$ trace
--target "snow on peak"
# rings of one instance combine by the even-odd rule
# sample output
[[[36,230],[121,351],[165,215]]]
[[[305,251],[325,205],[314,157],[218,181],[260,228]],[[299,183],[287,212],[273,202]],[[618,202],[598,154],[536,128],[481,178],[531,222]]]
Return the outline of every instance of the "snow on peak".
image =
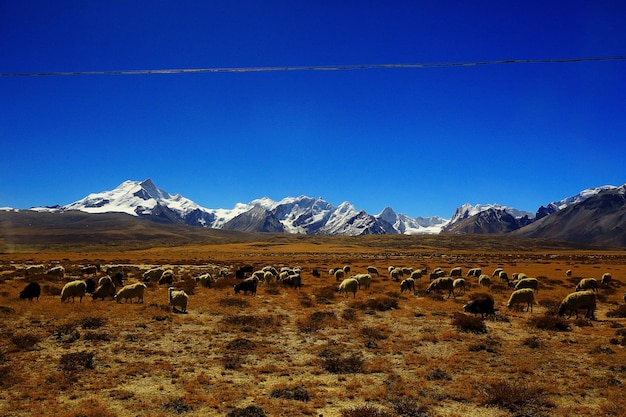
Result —
[[[610,185],[604,185],[606,186],[595,187],[586,189],[575,195],[570,197],[565,198],[557,202],[549,203],[559,210],[561,210],[569,206],[583,201],[589,198],[596,195],[602,191],[616,189],[617,187]]]

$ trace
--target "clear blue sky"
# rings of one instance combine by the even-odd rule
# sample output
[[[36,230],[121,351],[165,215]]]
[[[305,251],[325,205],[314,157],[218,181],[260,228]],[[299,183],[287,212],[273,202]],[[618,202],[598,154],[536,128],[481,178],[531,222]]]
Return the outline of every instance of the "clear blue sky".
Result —
[[[125,180],[151,179],[162,189],[185,196],[208,208],[232,208],[235,204],[266,196],[275,200],[298,195],[321,197],[336,205],[346,200],[374,215],[387,206],[411,216],[450,216],[459,205],[498,203],[534,212],[540,205],[572,195],[585,188],[626,183],[626,61],[517,64],[435,68],[140,75],[0,76],[0,206],[21,208],[74,202],[92,192],[112,189]],[[311,66],[448,62],[591,57],[626,55],[625,1],[271,1],[83,1],[0,0],[0,73],[230,67]]]

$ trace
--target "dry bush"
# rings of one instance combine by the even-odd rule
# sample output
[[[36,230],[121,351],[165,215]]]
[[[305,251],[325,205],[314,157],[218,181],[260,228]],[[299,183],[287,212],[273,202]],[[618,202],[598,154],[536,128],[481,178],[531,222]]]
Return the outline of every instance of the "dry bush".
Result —
[[[607,311],[606,316],[612,318],[625,318],[626,316],[626,304],[622,304],[617,307],[617,308]]]
[[[92,352],[84,352],[73,352],[62,355],[59,361],[59,367],[61,371],[70,372],[76,371],[82,369],[93,369],[94,365],[93,361],[95,354]]]
[[[194,410],[190,405],[186,404],[183,398],[177,398],[163,404],[162,409],[167,412],[172,413],[178,414],[182,414]]]
[[[109,333],[107,332],[86,332],[83,336],[84,341],[85,340],[94,341],[110,341],[111,337]]]
[[[520,382],[516,383],[512,383],[506,380],[496,380],[486,384],[479,388],[479,392],[481,396],[481,403],[485,406],[496,406],[500,408],[508,410],[513,413],[517,413],[522,412],[526,415],[541,415],[541,408],[548,406],[543,397],[544,394],[542,389],[535,386],[531,386]],[[532,411],[532,414],[528,413]]]
[[[453,316],[452,325],[456,327],[460,331],[476,333],[487,333],[487,328],[483,318],[476,316],[471,316],[464,313],[455,312]]]
[[[370,340],[383,340],[387,338],[386,331],[383,327],[379,327],[363,326],[360,332],[363,337]]]
[[[371,405],[365,404],[341,410],[341,416],[344,417],[394,417],[394,415],[390,412],[375,406]]]
[[[80,338],[80,333],[78,332],[76,323],[67,323],[59,325],[55,329],[53,335],[58,341],[66,343],[72,343]]]
[[[537,315],[532,317],[528,319],[527,324],[532,327],[543,330],[562,331],[567,331],[571,330],[570,326],[567,320],[557,315],[543,314],[545,315]]]
[[[244,408],[236,408],[228,413],[226,417],[267,417],[263,409],[259,407],[254,405],[249,406]]]
[[[364,360],[362,355],[359,351],[355,353],[348,353],[343,356],[337,353],[327,355],[321,358],[321,367],[328,372],[334,374],[338,374],[361,373],[363,370]]]
[[[352,321],[356,320],[357,316],[357,310],[351,308],[347,308],[342,312],[341,317],[341,318],[347,321]]]
[[[250,328],[272,327],[278,324],[278,319],[272,316],[248,315],[227,315],[222,318],[220,322],[224,325],[229,326],[237,325],[235,326],[244,326]]]
[[[427,407],[420,404],[418,400],[412,397],[408,396],[402,396],[390,400],[390,406],[398,416],[409,417],[428,417],[431,415]]]
[[[308,318],[298,320],[296,323],[300,331],[304,333],[312,333],[329,326],[335,326],[337,319],[336,314],[332,311],[315,311],[308,316]]]
[[[313,295],[318,299],[322,298],[328,300],[334,300],[336,296],[337,292],[337,286],[322,286],[324,287],[315,288]]]
[[[541,342],[536,336],[532,336],[523,340],[522,345],[527,346],[533,349],[537,349],[542,347],[542,343]]]
[[[306,402],[310,400],[309,392],[303,387],[299,386],[288,388],[277,388],[273,389],[270,395],[271,398],[280,398],[290,400],[294,400]]]
[[[253,341],[243,338],[245,339],[235,339],[230,342],[226,345],[226,349],[231,350],[250,350],[255,349],[256,345]]]
[[[381,311],[386,311],[398,308],[398,299],[387,296],[379,296],[381,297],[370,298],[366,300],[362,301],[363,300],[353,301],[350,305],[350,307],[356,309],[364,311],[370,310]]]
[[[19,333],[14,335],[10,337],[11,342],[20,350],[27,350],[32,348],[40,342],[40,338],[37,335],[28,333]]]
[[[79,320],[78,319],[77,325],[79,325],[84,329],[96,329],[101,327],[106,324],[106,320],[105,318],[95,317],[86,317]]]
[[[218,304],[223,307],[235,307],[244,308],[249,307],[250,304],[248,300],[242,297],[227,297],[219,299]]]

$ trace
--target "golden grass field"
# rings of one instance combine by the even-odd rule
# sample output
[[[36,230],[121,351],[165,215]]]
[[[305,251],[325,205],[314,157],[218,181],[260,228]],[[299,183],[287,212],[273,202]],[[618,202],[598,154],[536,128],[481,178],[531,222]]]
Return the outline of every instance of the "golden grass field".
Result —
[[[626,351],[626,308],[622,297],[626,288],[626,252],[501,237],[455,236],[381,236],[332,238],[278,235],[239,242],[125,250],[121,246],[66,250],[62,246],[0,254],[0,415],[95,417],[130,416],[344,416],[626,416]],[[460,314],[464,303],[481,290],[473,277],[465,277],[472,285],[467,293],[450,300],[444,295],[426,294],[427,276],[418,283],[416,293],[400,293],[399,284],[387,278],[388,265],[430,269],[479,268],[488,276],[499,266],[509,273],[522,272],[541,281],[533,313],[505,308],[511,290],[496,280],[490,290],[499,310],[495,320]],[[95,264],[125,264],[127,283],[141,280],[141,273],[151,266],[168,265],[176,271],[176,285],[191,294],[187,314],[174,313],[168,305],[166,288],[150,283],[143,304],[83,299],[82,303],[61,303],[58,294],[65,281],[80,278],[79,265]],[[215,283],[212,288],[194,287],[193,277],[218,265],[235,269],[243,264],[301,267],[304,287],[298,290],[276,285],[259,284],[257,296],[234,294],[232,276]],[[610,272],[614,281],[599,290],[595,320],[560,318],[550,314],[583,276],[600,279],[603,273]],[[337,283],[327,270],[349,264],[353,273],[364,272],[370,264],[381,271],[369,290],[361,289],[354,298],[336,294]],[[40,275],[33,278],[45,289],[39,301],[18,300],[18,295],[28,280],[21,269],[28,264],[64,265],[69,274],[63,280]],[[319,269],[321,277],[312,276],[313,267]]]

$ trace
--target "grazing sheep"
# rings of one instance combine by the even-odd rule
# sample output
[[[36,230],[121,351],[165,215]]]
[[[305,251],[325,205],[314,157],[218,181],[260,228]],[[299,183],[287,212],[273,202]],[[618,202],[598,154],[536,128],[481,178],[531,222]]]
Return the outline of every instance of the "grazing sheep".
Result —
[[[473,277],[479,277],[482,273],[482,269],[480,268],[471,268],[473,269],[469,269],[467,275],[468,277],[472,276]]]
[[[604,273],[601,278],[601,283],[604,287],[605,286],[609,285],[611,280],[612,280],[612,275],[609,273]]]
[[[170,285],[173,283],[174,277],[174,271],[169,269],[164,271],[158,281],[158,285]]]
[[[267,284],[271,284],[271,283],[275,276],[271,271],[265,271],[263,275],[263,281]]]
[[[481,275],[479,278],[478,282],[479,286],[490,288],[491,284],[491,280],[489,276],[487,275]]]
[[[539,281],[535,278],[525,278],[517,281],[516,285],[515,285],[514,289],[517,290],[525,288],[529,288],[534,290],[538,292],[538,287]]]
[[[367,289],[369,289],[371,284],[371,279],[372,279],[370,274],[357,274],[355,275],[350,277],[350,278],[354,278],[358,280],[359,282],[359,287]]]
[[[498,275],[499,278],[501,282],[503,282],[509,285],[509,279],[508,275],[505,271],[501,271]]]
[[[98,286],[109,285],[113,285],[112,279],[108,276],[109,275],[101,277],[98,281]]]
[[[96,275],[100,270],[101,269],[99,264],[95,264],[97,265],[91,265],[84,267],[81,268],[81,274],[84,275]]]
[[[30,282],[32,283],[27,284],[23,290],[19,293],[19,299],[29,299],[31,302],[33,298],[37,298],[38,301],[41,293],[41,288],[39,284],[35,282]]]
[[[448,277],[440,277],[431,282],[427,289],[426,288],[426,293],[430,293],[431,291],[435,290],[440,293],[443,289],[448,291],[448,298],[452,297],[455,298],[453,283],[452,278]]]
[[[66,283],[61,292],[61,301],[63,302],[67,300],[71,297],[73,303],[75,298],[75,297],[79,297],[79,301],[82,302],[82,298],[85,296],[86,290],[86,285],[85,281],[81,280],[77,280]]]
[[[573,270],[569,269],[566,271],[566,276],[569,277],[573,276],[572,275],[572,271]]]
[[[237,294],[241,291],[243,291],[244,295],[249,291],[252,295],[256,295],[258,280],[255,280],[257,279],[250,277],[252,278],[248,278],[233,286],[235,294]]]
[[[342,281],[338,288],[339,293],[340,292],[344,292],[346,297],[348,297],[348,293],[352,291],[354,299],[356,297],[356,293],[359,288],[359,282],[357,279],[351,278],[347,278]]]
[[[338,281],[343,280],[345,277],[345,272],[343,269],[339,268],[334,272],[335,280]]]
[[[321,276],[321,275],[318,269],[316,268],[314,268],[311,273],[315,278],[320,278]]]
[[[459,294],[463,293],[465,293],[466,289],[466,283],[465,279],[462,278],[458,278],[453,281],[453,291],[457,289],[459,290]]]
[[[103,285],[99,285],[92,294],[92,297],[94,300],[99,298],[103,300],[107,297],[109,296],[113,298],[114,300],[115,296],[115,293],[116,289],[112,282],[111,283]]]
[[[212,275],[209,273],[205,273],[194,278],[195,282],[203,287],[208,288],[210,288],[213,280]]]
[[[350,265],[345,265],[343,268],[344,273],[347,274],[351,271],[351,269]]]
[[[282,280],[281,281],[282,284],[290,287],[298,289],[302,287],[301,276],[300,274],[296,274],[294,275],[290,275]]]
[[[51,268],[45,274],[55,276],[62,279],[63,277],[64,279],[65,272],[65,268],[62,266],[58,266]]]
[[[502,268],[496,268],[493,272],[492,277],[499,277],[502,272],[504,272]]]
[[[415,281],[421,280],[423,273],[422,269],[416,269],[418,270],[414,270],[410,275],[410,278],[414,280]]]
[[[491,315],[495,317],[496,311],[494,307],[494,300],[492,296],[488,294],[484,293],[480,293],[473,296],[471,301],[464,305],[463,308],[464,312],[475,314],[481,314],[481,317],[485,318],[485,315]]]
[[[560,305],[558,312],[559,316],[563,316],[567,312],[569,312],[568,318],[571,318],[572,313],[575,313],[577,319],[578,317],[578,309],[586,309],[585,318],[593,318],[596,307],[596,297],[594,291],[583,291],[581,292],[577,292],[571,293],[565,297]]]
[[[184,290],[177,290],[173,287],[168,287],[168,302],[172,307],[174,312],[177,312],[177,307],[181,309],[179,310],[184,313],[187,311],[188,297]]]
[[[412,291],[415,295],[415,285],[414,287],[415,282],[413,278],[405,278],[400,284],[400,292],[402,293],[405,291]]]
[[[143,283],[135,283],[133,284],[127,285],[122,288],[118,292],[113,298],[119,303],[122,298],[127,302],[129,298],[132,301],[133,298],[137,297],[137,303],[143,303],[144,299],[144,293],[147,286]]]
[[[452,277],[461,277],[462,275],[462,268],[460,267],[454,267],[450,272],[449,276]]]
[[[379,276],[379,272],[377,268],[373,266],[368,266],[367,268],[367,272],[372,275],[375,274],[378,276]]]
[[[115,286],[116,285],[122,286],[124,285],[123,280],[123,274],[119,272],[116,272],[111,278]]]
[[[162,275],[164,271],[164,268],[160,267],[156,268],[153,268],[143,273],[143,282],[152,282],[159,279]]]
[[[237,269],[235,273],[235,278],[237,279],[241,279],[245,278],[246,273],[252,273],[254,269],[255,268],[251,265],[246,265]]]
[[[510,309],[513,305],[517,304],[526,303],[527,307],[526,306],[526,311],[532,312],[532,308],[534,301],[534,292],[532,288],[521,288],[523,289],[518,289],[512,293],[506,305]]]
[[[27,266],[24,270],[24,272],[25,276],[29,276],[33,275],[42,274],[46,271],[46,267],[45,266],[40,264],[41,265],[33,265]]]
[[[86,284],[86,293],[92,294],[95,292],[97,285],[94,279],[90,278],[88,278],[84,280]]]
[[[401,270],[403,275],[411,275],[413,271],[413,268],[409,267],[402,267]]]
[[[106,267],[105,272],[107,275],[112,276],[113,276],[118,273],[122,274],[123,277],[124,271],[124,266],[122,265],[114,265]]]
[[[429,275],[429,279],[432,281],[438,278],[445,277],[446,273],[440,268],[436,268],[436,269],[432,271]]]
[[[584,278],[579,281],[579,282],[575,289],[576,292],[584,290],[589,290],[598,291],[598,283],[596,279],[594,278]]]
[[[394,269],[390,271],[390,279],[394,281],[399,282],[401,277],[403,276],[403,272],[401,268],[394,268]]]

